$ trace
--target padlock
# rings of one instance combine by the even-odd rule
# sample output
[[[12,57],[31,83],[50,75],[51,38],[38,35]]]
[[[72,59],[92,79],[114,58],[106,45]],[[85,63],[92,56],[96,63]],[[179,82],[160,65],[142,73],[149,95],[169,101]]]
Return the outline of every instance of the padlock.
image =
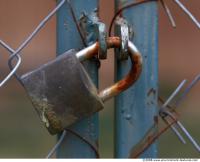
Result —
[[[78,52],[71,50],[61,55],[52,61],[45,64],[33,71],[23,75],[21,78],[21,80],[34,106],[42,121],[50,133],[53,134],[59,133],[69,126],[82,119],[91,115],[99,110],[103,109],[104,105],[103,102],[116,95],[123,91],[133,84],[138,78],[141,72],[142,68],[142,58],[140,53],[134,45],[129,41],[128,46],[129,55],[131,59],[132,63],[132,67],[130,71],[127,76],[110,87],[98,93],[97,89],[91,80],[81,63],[83,61],[89,59],[98,54],[99,43],[98,42]],[[107,39],[107,48],[116,48],[120,47],[120,39],[117,37],[111,37]]]

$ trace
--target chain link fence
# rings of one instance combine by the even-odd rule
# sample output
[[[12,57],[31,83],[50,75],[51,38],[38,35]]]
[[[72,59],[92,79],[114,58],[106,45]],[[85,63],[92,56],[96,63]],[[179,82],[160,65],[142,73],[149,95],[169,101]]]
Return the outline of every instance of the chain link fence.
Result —
[[[159,111],[159,115],[166,125],[161,127],[158,132],[152,130],[155,130],[158,124],[158,119],[155,119],[155,125],[152,126],[143,138],[132,151],[131,157],[136,158],[142,153],[164,133],[170,128],[184,145],[189,142],[193,145],[194,151],[200,152],[200,148],[197,141],[192,136],[183,124],[178,119],[180,115],[176,110],[186,98],[188,94],[196,85],[200,79],[199,73],[187,86],[185,86],[186,80],[184,80],[180,83],[172,94],[164,100],[160,96],[159,99],[160,106]],[[33,38],[39,34],[40,30],[42,30],[46,24],[56,13],[64,4],[70,6],[72,16],[77,26],[81,38],[82,38],[84,45],[84,39],[81,33],[81,30],[77,21],[74,16],[75,12],[70,4],[70,0],[61,0],[49,13],[48,15],[44,17],[41,21],[34,29],[20,44],[16,49],[12,47],[4,40],[0,36],[0,40],[1,48],[5,48],[6,52],[2,52],[10,54],[6,61],[10,70],[8,74],[2,75],[0,76],[1,78],[0,87],[5,91],[6,88],[9,88],[9,82],[12,77],[15,77],[23,87],[23,85],[21,82],[20,75],[17,73],[19,68],[24,61],[22,55],[24,54],[23,49],[27,47]],[[65,137],[66,133],[72,133],[84,141],[94,149],[98,157],[100,157],[99,153],[97,148],[86,139],[82,137],[78,134],[67,128],[62,134],[60,138],[54,147],[50,151],[46,157],[49,158],[53,155],[62,142]],[[121,12],[128,8],[147,3],[154,0],[140,0],[133,3],[126,4],[116,12],[109,24],[109,36],[113,35],[112,34],[112,27],[117,17],[119,17]],[[200,26],[199,22],[183,4],[180,0],[173,0],[173,4],[176,4],[191,21],[198,30],[199,33]],[[167,16],[169,20],[172,27],[175,28],[177,25],[174,17],[170,9],[172,4],[168,6],[165,0],[157,0],[160,4]],[[174,104],[170,104],[173,99],[176,98],[177,94],[180,94],[178,98],[176,99]],[[15,92],[15,87],[12,87],[11,93]],[[38,58],[41,56],[33,56]],[[24,121],[26,121],[26,117],[24,117]],[[185,137],[189,140],[185,140],[184,136]],[[5,1],[0,3],[6,3]],[[183,89],[184,85],[186,88]],[[65,23],[70,23],[69,21]],[[23,129],[22,127],[18,129]],[[12,37],[12,35],[9,36]]]

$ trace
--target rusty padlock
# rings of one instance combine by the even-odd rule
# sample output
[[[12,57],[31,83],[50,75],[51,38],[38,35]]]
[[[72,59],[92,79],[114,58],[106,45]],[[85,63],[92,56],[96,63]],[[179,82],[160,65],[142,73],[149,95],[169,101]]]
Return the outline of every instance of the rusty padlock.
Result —
[[[85,117],[87,117],[100,110],[104,108],[103,102],[116,95],[123,91],[133,84],[138,78],[141,72],[142,68],[142,58],[140,53],[134,45],[129,41],[128,46],[129,55],[131,59],[132,63],[132,67],[130,71],[127,76],[110,87],[98,93],[98,91],[80,62],[88,59],[98,54],[98,50],[99,46],[98,42],[78,52],[71,50],[58,57],[54,60],[43,65],[39,68],[22,76],[21,80],[37,112],[47,128],[51,134],[55,134],[62,131],[62,130]],[[117,37],[111,37],[107,39],[107,48],[116,48],[120,47],[120,39]]]

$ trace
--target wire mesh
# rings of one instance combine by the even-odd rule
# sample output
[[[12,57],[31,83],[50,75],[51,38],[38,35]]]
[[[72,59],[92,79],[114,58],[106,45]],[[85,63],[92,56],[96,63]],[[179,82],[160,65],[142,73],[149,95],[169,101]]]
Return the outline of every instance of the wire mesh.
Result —
[[[175,110],[186,97],[192,88],[197,84],[200,79],[200,75],[197,75],[194,79],[186,88],[179,98],[176,101],[175,106],[170,106],[169,104],[175,97],[179,92],[187,81],[183,80],[177,88],[168,99],[164,103],[161,99],[159,100],[163,103],[159,110],[159,114],[162,120],[166,122],[167,126],[157,133],[154,131],[152,138],[149,140],[148,138],[148,145],[146,140],[149,135],[155,127],[153,125],[144,137],[133,150],[132,157],[137,157],[147,149],[154,142],[158,139],[160,135],[164,133],[167,129],[171,128],[178,137],[183,144],[187,144],[186,143],[180,132],[176,129],[176,125],[185,135],[190,141],[198,152],[200,152],[200,147],[184,126],[179,120]],[[74,21],[78,30],[83,43],[86,47],[86,44],[79,25],[75,17],[75,12],[70,4],[70,0],[61,0],[58,4],[39,24],[34,30],[23,42],[19,47],[15,50],[2,40],[0,40],[0,44],[9,51],[10,55],[8,60],[8,64],[10,69],[10,73],[1,81],[0,86],[1,87],[7,83],[10,78],[14,75],[21,84],[20,78],[17,74],[17,71],[20,66],[22,62],[21,54],[22,50],[23,50],[45,25],[64,4],[68,5]],[[139,0],[135,2],[125,5],[117,11],[112,20],[109,27],[109,36],[111,36],[112,27],[117,17],[120,16],[121,12],[128,8],[143,4],[148,3],[152,1],[160,1],[161,4],[171,23],[172,27],[176,27],[176,24],[172,14],[169,8],[164,0]],[[75,133],[69,130],[64,130],[58,141],[46,157],[49,158],[55,153],[62,143],[68,131],[75,134],[82,140],[84,141],[94,149],[98,158],[99,156],[98,149],[94,146],[86,139]],[[178,0],[173,0],[175,4],[177,4],[182,10],[190,19],[199,30],[200,28],[200,23],[183,4]],[[15,59],[17,61],[15,65],[12,64]]]

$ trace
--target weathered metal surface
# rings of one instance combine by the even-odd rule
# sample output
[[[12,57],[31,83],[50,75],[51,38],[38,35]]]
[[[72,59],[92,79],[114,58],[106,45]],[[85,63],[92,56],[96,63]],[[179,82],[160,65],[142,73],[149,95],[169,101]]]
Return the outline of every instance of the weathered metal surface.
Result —
[[[143,138],[148,129],[153,125],[154,121],[154,117],[157,113],[157,104],[158,82],[158,19],[157,2],[150,2],[138,5],[131,8],[126,8],[121,14],[131,25],[134,31],[134,38],[130,40],[133,41],[143,55],[143,70],[141,76],[136,84],[125,92],[116,97],[115,104],[116,107],[115,112],[115,158],[126,158],[130,157],[131,153],[131,149]],[[130,60],[124,61],[116,61],[117,66],[116,78],[117,80],[125,75],[127,70],[131,65]],[[139,158],[153,158],[157,157],[157,144],[155,143],[144,152]],[[122,2],[124,6],[129,2],[139,2],[135,0],[116,0],[116,8],[122,8]],[[151,89],[151,93],[147,93],[150,91]]]
[[[121,45],[119,50],[117,51],[119,52],[117,57],[118,57],[119,60],[127,60],[128,58],[128,49],[129,33],[129,29],[128,22],[123,18],[118,18],[116,21],[116,30],[117,34],[121,39]]]
[[[97,24],[97,30],[96,32],[98,33],[98,37],[97,38],[99,39],[97,39],[100,45],[99,44],[98,58],[101,59],[106,59],[107,57],[107,48],[106,37],[107,39],[106,25],[104,23],[100,22],[98,23]]]
[[[51,134],[55,134],[60,132],[69,126],[83,118],[89,116],[103,108],[103,104],[101,100],[98,96],[97,90],[95,86],[92,82],[82,65],[77,58],[75,54],[76,52],[71,50],[71,51],[66,52],[61,56],[52,61],[29,73],[22,76],[22,81],[25,88],[27,92],[41,119]]]
[[[78,31],[70,10],[70,7],[66,4],[58,11],[57,18],[57,54],[59,55],[70,49],[76,49],[80,50],[85,46],[82,44],[82,40]],[[90,147],[87,143],[76,136],[72,134],[67,132],[65,137],[57,152],[57,158],[97,158],[95,150]],[[89,117],[84,119],[70,127],[70,129],[78,133],[79,135],[88,139],[98,147],[98,133],[99,135],[98,115],[96,112],[95,115]],[[96,8],[98,8],[98,0],[70,0],[71,4],[74,10],[75,16],[78,21],[83,11],[88,13],[92,12]],[[96,60],[92,60],[84,62],[84,66],[96,86],[98,83],[98,79],[97,64]]]
[[[106,59],[107,57],[107,45],[106,41],[107,37],[106,25],[102,22],[100,20],[98,16],[97,10],[96,10],[92,12],[88,14],[89,13],[83,13],[80,19],[80,27],[88,45],[96,41],[99,41],[100,46],[98,52],[98,58],[101,59]]]
[[[130,57],[132,66],[131,67],[128,74],[122,79],[113,85],[103,90],[99,93],[99,97],[103,100],[101,101],[105,101],[119,94],[128,88],[133,84],[136,82],[140,75],[142,70],[142,56],[134,44],[129,41],[128,42],[128,46],[127,51],[128,49],[128,54]],[[79,58],[79,60],[83,61],[92,57],[96,55],[100,47],[100,43],[98,42],[82,50],[76,54],[77,58]],[[110,48],[120,48],[121,44],[121,41],[119,37],[109,37],[106,41],[107,47]]]
[[[136,145],[131,149],[129,158],[139,158],[141,154],[145,152],[152,144],[154,144],[155,141],[159,139],[159,137],[167,131],[171,126],[177,122],[177,120],[173,119],[173,120],[169,122],[166,126],[162,128],[158,131],[158,123],[159,122],[155,121],[155,124],[150,127],[148,131],[146,133],[141,139],[138,143],[137,145]],[[157,118],[156,120],[158,120]]]
[[[48,130],[53,134],[58,133],[62,131],[66,128],[83,118],[92,115],[93,113],[103,109],[103,102],[119,94],[128,88],[134,83],[136,82],[139,77],[142,70],[142,58],[140,53],[134,45],[130,42],[128,42],[128,53],[131,59],[132,65],[128,74],[128,75],[113,85],[109,87],[102,91],[98,94],[97,90],[95,86],[92,82],[79,60],[81,58],[82,61],[84,61],[83,57],[87,59],[91,58],[97,55],[98,48],[100,48],[100,43],[96,43],[84,49],[77,53],[75,51],[71,50],[61,55],[63,56],[58,57],[54,60],[42,66],[37,69],[22,76],[22,80],[23,84],[27,91],[41,119],[44,123]],[[108,47],[117,47],[121,44],[121,40],[117,37],[110,37],[106,43]]]

